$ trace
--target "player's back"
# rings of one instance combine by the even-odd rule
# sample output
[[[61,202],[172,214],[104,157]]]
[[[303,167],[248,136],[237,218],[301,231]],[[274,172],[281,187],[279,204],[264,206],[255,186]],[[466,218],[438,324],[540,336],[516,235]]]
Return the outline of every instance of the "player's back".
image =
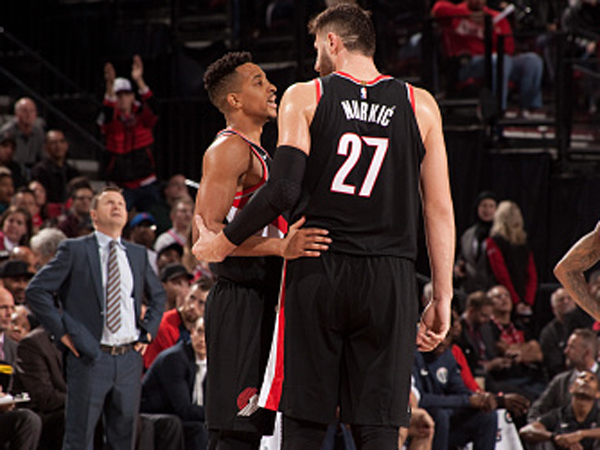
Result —
[[[306,215],[307,225],[329,230],[332,241],[329,251],[360,255],[384,255],[415,259],[419,208],[419,172],[424,150],[410,98],[412,92],[408,85],[390,77],[382,76],[366,84],[339,72],[316,80],[319,100],[311,126],[311,150],[304,179],[303,196],[294,212],[295,218]]]

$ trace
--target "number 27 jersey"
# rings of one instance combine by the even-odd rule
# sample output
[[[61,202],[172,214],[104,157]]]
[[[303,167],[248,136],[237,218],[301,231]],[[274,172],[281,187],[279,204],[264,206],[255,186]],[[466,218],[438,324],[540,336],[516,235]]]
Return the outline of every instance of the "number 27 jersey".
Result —
[[[395,256],[415,260],[417,250],[417,234],[419,207],[419,187],[420,165],[425,152],[414,113],[412,86],[388,76],[381,76],[370,82],[361,82],[344,73],[338,72],[316,80],[318,102],[310,128],[311,148],[303,183],[303,195],[294,212],[294,220],[306,214],[307,225],[328,229],[332,240],[329,251],[366,256]]]

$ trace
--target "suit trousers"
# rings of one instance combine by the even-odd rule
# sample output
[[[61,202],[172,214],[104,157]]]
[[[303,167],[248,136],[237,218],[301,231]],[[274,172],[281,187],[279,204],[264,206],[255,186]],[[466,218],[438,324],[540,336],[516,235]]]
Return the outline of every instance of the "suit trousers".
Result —
[[[142,355],[132,349],[124,354],[113,356],[101,351],[98,358],[91,362],[79,359],[71,353],[67,354],[66,365],[67,393],[64,450],[93,450],[94,431],[101,416],[103,420],[104,440],[110,450],[133,450],[141,390],[141,379],[143,364]]]

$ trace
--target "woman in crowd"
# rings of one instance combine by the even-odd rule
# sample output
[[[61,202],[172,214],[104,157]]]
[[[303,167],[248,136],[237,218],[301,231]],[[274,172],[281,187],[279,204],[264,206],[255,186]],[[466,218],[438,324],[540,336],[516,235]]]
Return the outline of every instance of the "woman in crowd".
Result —
[[[519,206],[513,202],[504,201],[499,204],[494,216],[493,224],[491,229],[490,236],[486,241],[488,261],[497,283],[506,287],[510,294],[514,304],[516,314],[522,316],[531,316],[537,288],[537,273],[533,255],[527,243],[527,235],[524,229],[523,219]]]
[[[15,247],[21,245],[28,245],[32,232],[32,220],[28,211],[22,208],[17,207],[13,205],[8,208],[0,217],[0,251],[5,250],[10,252]]]

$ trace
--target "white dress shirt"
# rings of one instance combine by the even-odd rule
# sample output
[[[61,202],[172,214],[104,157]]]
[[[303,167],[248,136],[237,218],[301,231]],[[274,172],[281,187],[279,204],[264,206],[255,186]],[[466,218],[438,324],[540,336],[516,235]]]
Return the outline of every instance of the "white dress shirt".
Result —
[[[136,326],[135,307],[135,302],[133,296],[133,277],[127,256],[126,249],[122,243],[120,238],[116,239],[117,243],[117,257],[120,276],[120,289],[121,293],[120,302],[121,326],[116,333],[112,333],[106,326],[106,291],[109,251],[109,245],[113,238],[95,230],[96,237],[99,245],[100,262],[102,271],[102,283],[104,295],[104,317],[105,323],[100,344],[111,346],[129,344],[138,341],[139,331]]]

